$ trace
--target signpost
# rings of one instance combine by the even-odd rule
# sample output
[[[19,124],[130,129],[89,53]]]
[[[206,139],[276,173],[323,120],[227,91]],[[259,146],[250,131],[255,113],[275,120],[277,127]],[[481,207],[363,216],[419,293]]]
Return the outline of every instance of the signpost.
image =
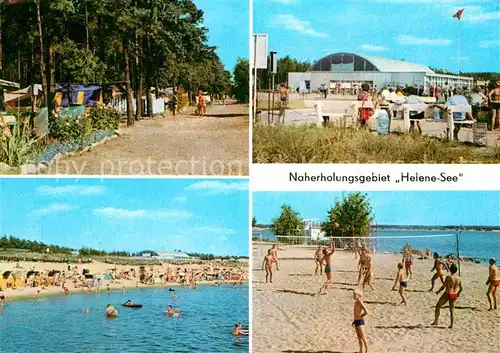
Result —
[[[253,82],[254,102],[253,119],[255,123],[257,115],[257,105],[258,101],[257,90],[257,75],[258,69],[268,69],[268,60],[267,56],[268,48],[268,34],[254,34],[253,39],[251,45],[251,60],[253,72]]]

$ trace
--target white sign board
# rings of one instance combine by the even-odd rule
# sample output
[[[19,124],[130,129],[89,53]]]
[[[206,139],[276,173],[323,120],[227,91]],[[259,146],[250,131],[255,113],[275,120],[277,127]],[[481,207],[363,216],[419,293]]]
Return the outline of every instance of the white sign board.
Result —
[[[268,34],[254,34],[251,43],[251,50],[250,57],[251,59],[250,64],[253,70],[254,66],[258,69],[268,69]]]

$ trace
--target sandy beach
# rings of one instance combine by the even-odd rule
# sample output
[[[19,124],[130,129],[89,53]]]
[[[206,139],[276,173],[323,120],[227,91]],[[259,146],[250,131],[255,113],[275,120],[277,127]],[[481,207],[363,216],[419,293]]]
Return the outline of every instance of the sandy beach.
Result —
[[[264,256],[259,245],[253,245],[253,353],[278,352],[317,353],[358,352],[359,347],[354,329],[351,325],[353,318],[353,289],[357,288],[357,263],[352,252],[338,251],[333,256],[333,283],[327,295],[315,296],[326,276],[314,275],[315,265],[313,259],[315,248],[281,246],[278,255],[280,259],[280,271],[274,271],[274,284],[265,284],[265,272],[260,267]],[[488,270],[487,264],[461,263],[461,274],[464,290],[456,305],[456,321],[453,329],[448,329],[450,315],[447,306],[442,309],[438,328],[429,326],[434,319],[434,307],[439,297],[435,293],[441,284],[438,278],[434,293],[429,292],[432,260],[416,260],[413,277],[409,282],[406,295],[408,306],[399,305],[400,297],[396,291],[391,291],[396,273],[396,266],[402,257],[394,254],[373,254],[372,258],[374,269],[374,293],[368,289],[364,292],[363,299],[370,313],[365,319],[370,352],[408,352],[473,353],[500,352],[500,335],[497,328],[500,321],[500,310],[489,311],[486,297]],[[268,246],[264,245],[262,250],[267,251]]]
[[[186,264],[180,265],[166,264],[153,266],[155,274],[155,280],[153,284],[141,284],[138,278],[130,279],[120,279],[102,280],[99,290],[102,292],[107,290],[108,284],[110,291],[118,291],[137,288],[153,288],[181,286],[180,282],[170,281],[164,284],[158,277],[158,275],[165,272],[169,267],[174,271],[179,267],[189,271],[209,267],[209,263],[201,265],[199,264]],[[23,299],[36,298],[40,290],[40,297],[56,295],[64,295],[64,289],[60,286],[51,286],[39,287],[20,286],[15,289],[9,288],[2,288],[0,295],[6,296],[6,302]],[[64,263],[40,262],[31,262],[27,261],[18,263],[21,268],[16,268],[16,263],[12,262],[0,262],[0,272],[3,273],[7,271],[20,272],[26,271],[34,267],[38,272],[46,272],[54,270],[59,271],[67,271],[68,264]],[[94,261],[90,263],[80,264],[71,264],[72,269],[76,266],[79,273],[85,268],[92,274],[101,274],[108,273],[114,270],[118,273],[133,269],[138,272],[140,266],[130,265],[118,265],[98,261]],[[65,283],[71,294],[76,293],[89,292],[89,288],[76,284],[68,278]],[[239,271],[243,272],[243,283],[248,279],[246,264],[242,263],[239,267]],[[197,280],[196,285],[213,285],[217,282],[222,283],[221,281],[205,280],[201,281]],[[98,288],[90,288],[90,292],[97,292]],[[234,283],[226,279],[225,284]],[[224,267],[225,271],[229,267]],[[145,266],[149,268],[152,266]]]

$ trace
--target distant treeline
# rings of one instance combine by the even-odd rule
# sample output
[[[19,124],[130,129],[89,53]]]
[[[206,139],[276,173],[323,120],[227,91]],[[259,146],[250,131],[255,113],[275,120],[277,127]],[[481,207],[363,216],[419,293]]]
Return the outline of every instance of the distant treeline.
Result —
[[[189,256],[198,258],[202,260],[208,260],[221,259],[225,260],[234,259],[248,259],[248,256],[244,257],[245,256],[228,256],[230,255],[222,256],[217,256],[213,254],[192,253],[185,253]]]
[[[444,226],[430,226],[408,225],[379,225],[375,226],[379,229],[399,229],[412,230],[416,229],[421,230],[448,230],[479,231],[500,231],[500,227],[496,226],[458,226],[454,225]],[[263,225],[257,224],[253,227],[260,228],[269,229],[272,225]]]
[[[83,247],[80,249],[75,249],[67,247],[46,244],[42,242],[26,240],[11,236],[8,237],[4,235],[4,236],[0,238],[0,249],[15,249],[28,250],[34,253],[46,253],[48,248],[50,254],[62,254],[69,255],[74,251],[78,251],[79,255],[87,257],[92,256],[98,256],[103,257],[108,256],[131,257],[140,257],[147,253],[153,256],[158,256],[157,252],[150,250],[146,250],[135,253],[131,253],[124,251],[115,251],[109,252],[88,247]],[[199,258],[203,260],[223,259],[240,258],[249,258],[247,257],[238,257],[226,255],[227,256],[219,256],[211,254],[187,253],[190,256]],[[181,250],[176,250],[176,252],[181,252]]]

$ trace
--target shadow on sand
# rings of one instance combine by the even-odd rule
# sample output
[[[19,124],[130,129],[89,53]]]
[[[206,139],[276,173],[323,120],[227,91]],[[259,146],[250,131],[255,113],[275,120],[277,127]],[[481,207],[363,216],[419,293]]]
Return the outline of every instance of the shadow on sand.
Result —
[[[312,296],[312,297],[316,296],[316,293],[304,292],[292,290],[284,289],[279,289],[281,290],[276,290],[276,292],[282,293],[295,294],[299,295]]]
[[[335,270],[335,272],[351,273],[357,273],[360,271],[345,270]]]
[[[410,325],[406,326],[402,325],[386,326],[375,326],[375,328],[384,329],[414,329],[431,328],[442,329],[446,329],[447,328],[438,326],[424,325],[426,326],[419,324],[417,325]]]
[[[293,273],[288,275],[289,276],[305,277],[311,277],[314,275],[310,274],[305,274],[297,273]]]
[[[398,306],[398,304],[391,302],[375,301],[364,301],[364,303],[369,304],[374,304],[385,305]]]
[[[379,280],[387,280],[394,281],[394,278],[390,278],[378,277],[374,277],[374,279]]]
[[[479,312],[482,310],[475,308],[477,307],[463,306],[455,306],[455,309],[462,310],[466,310],[479,311]],[[449,306],[443,306],[442,309],[450,308],[449,307]]]

